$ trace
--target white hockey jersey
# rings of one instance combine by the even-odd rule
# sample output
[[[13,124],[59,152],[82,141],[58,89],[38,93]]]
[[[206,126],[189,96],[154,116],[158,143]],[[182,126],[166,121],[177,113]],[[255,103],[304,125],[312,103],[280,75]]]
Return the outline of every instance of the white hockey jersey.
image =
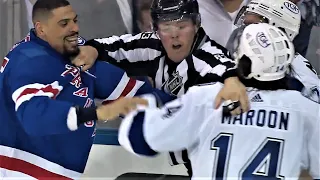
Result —
[[[223,116],[221,107],[215,111],[213,101],[223,85],[219,84],[193,87],[184,95],[180,98],[165,105],[161,109],[154,107],[154,98],[148,98],[150,108],[140,108],[135,112],[130,113],[122,122],[119,132],[119,142],[126,149],[134,154],[152,156],[159,152],[174,151],[188,149],[193,171],[193,179],[248,179],[267,178],[276,179],[298,179],[301,169],[308,169],[314,179],[320,178],[320,136],[319,132],[320,120],[319,104],[309,100],[302,96],[300,92],[283,90],[273,91],[262,91],[254,89],[248,89],[248,94],[251,100],[251,111],[238,116]]]
[[[308,60],[299,54],[296,54],[295,58],[294,59],[291,64],[291,65],[293,69],[292,76],[293,76],[297,79],[304,85],[304,89],[302,90],[302,94],[308,98],[316,102],[320,103],[320,80],[318,76],[317,72]]]
[[[299,80],[307,87],[320,86],[318,77],[317,72],[308,60],[299,54],[296,54],[295,58],[294,59],[291,64],[294,70],[293,75]]]

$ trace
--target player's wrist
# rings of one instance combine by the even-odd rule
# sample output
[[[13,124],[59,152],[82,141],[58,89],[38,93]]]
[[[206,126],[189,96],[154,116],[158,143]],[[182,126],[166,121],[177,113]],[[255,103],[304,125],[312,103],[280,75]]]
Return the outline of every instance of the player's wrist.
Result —
[[[234,69],[227,71],[222,75],[222,82],[225,83],[226,83],[227,80],[237,78],[238,80],[237,71]]]
[[[77,120],[77,124],[79,125],[93,120],[97,120],[98,119],[97,108],[98,107],[93,107],[85,108],[77,106],[74,108],[76,108]]]
[[[102,108],[101,107],[100,105],[100,109],[98,106],[96,109],[97,120],[108,120],[103,117],[105,117],[105,113],[104,113]],[[103,110],[106,111],[106,109]]]

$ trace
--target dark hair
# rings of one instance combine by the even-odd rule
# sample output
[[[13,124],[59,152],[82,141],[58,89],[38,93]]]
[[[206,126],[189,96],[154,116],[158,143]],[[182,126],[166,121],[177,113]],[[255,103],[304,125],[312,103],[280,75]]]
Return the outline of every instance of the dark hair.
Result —
[[[157,31],[157,23],[162,19],[170,20],[174,20],[179,19],[185,16],[189,16],[193,22],[193,23],[199,25],[199,27],[201,23],[201,19],[199,11],[199,6],[197,1],[195,0],[153,0],[151,7],[151,14],[154,31]]]
[[[34,20],[37,18],[44,17],[48,16],[51,12],[53,10],[58,8],[63,7],[70,5],[69,1],[67,0],[37,0],[33,7],[32,14],[32,20]]]
[[[251,87],[256,88],[260,90],[278,90],[283,89],[288,90],[292,89],[290,83],[290,78],[289,76],[285,76],[284,78],[278,80],[270,81],[260,81],[254,78],[248,79],[243,78],[246,77],[251,73],[251,65],[252,65],[251,61],[248,57],[244,55],[239,61],[237,70],[238,76],[241,82],[247,87]]]

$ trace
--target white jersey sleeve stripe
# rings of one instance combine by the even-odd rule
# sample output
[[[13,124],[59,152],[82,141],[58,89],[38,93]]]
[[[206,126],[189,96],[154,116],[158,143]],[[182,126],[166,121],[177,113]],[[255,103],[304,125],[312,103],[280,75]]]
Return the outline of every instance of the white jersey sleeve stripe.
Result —
[[[25,102],[30,100],[32,98],[38,96],[46,96],[53,99],[58,96],[58,94],[62,91],[63,87],[59,85],[59,84],[56,80],[54,83],[47,85],[40,84],[38,83],[26,85],[19,88],[12,94],[12,98],[15,103],[15,107],[16,111],[17,111],[21,104]]]
[[[143,81],[139,81],[128,77],[126,73],[124,73],[120,81],[117,86],[114,90],[110,95],[110,96],[103,101],[103,103],[108,103],[115,100],[119,99],[121,97],[133,97],[137,92],[144,84],[144,82]]]
[[[162,54],[161,51],[155,50],[151,48],[137,48],[130,50],[126,50],[122,48],[121,48],[114,52],[112,52],[108,51],[108,55],[113,58],[117,60],[117,61],[121,61],[127,59],[129,62],[134,63],[132,62],[149,61],[154,60],[154,59]],[[152,52],[154,53],[149,53]],[[129,57],[131,58],[128,58]]]

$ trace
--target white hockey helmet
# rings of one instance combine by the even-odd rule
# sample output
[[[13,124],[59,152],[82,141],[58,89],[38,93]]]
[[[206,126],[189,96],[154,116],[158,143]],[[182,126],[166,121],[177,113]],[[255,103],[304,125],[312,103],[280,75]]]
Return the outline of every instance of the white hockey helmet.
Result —
[[[301,13],[297,5],[288,0],[252,0],[248,6],[244,6],[239,12],[234,24],[238,26],[243,24],[245,13],[253,13],[261,16],[266,19],[265,23],[275,26],[284,30],[287,35],[291,41],[299,34],[300,25],[301,21]]]
[[[283,31],[275,27],[265,23],[261,23],[257,24],[252,24],[245,27],[239,40],[239,43],[235,52],[234,56],[235,60],[238,65],[242,58],[248,57],[251,61],[251,69],[250,74],[246,77],[247,79],[254,78],[260,81],[272,81],[281,79],[285,76],[294,57],[294,47],[292,43],[288,38]]]

